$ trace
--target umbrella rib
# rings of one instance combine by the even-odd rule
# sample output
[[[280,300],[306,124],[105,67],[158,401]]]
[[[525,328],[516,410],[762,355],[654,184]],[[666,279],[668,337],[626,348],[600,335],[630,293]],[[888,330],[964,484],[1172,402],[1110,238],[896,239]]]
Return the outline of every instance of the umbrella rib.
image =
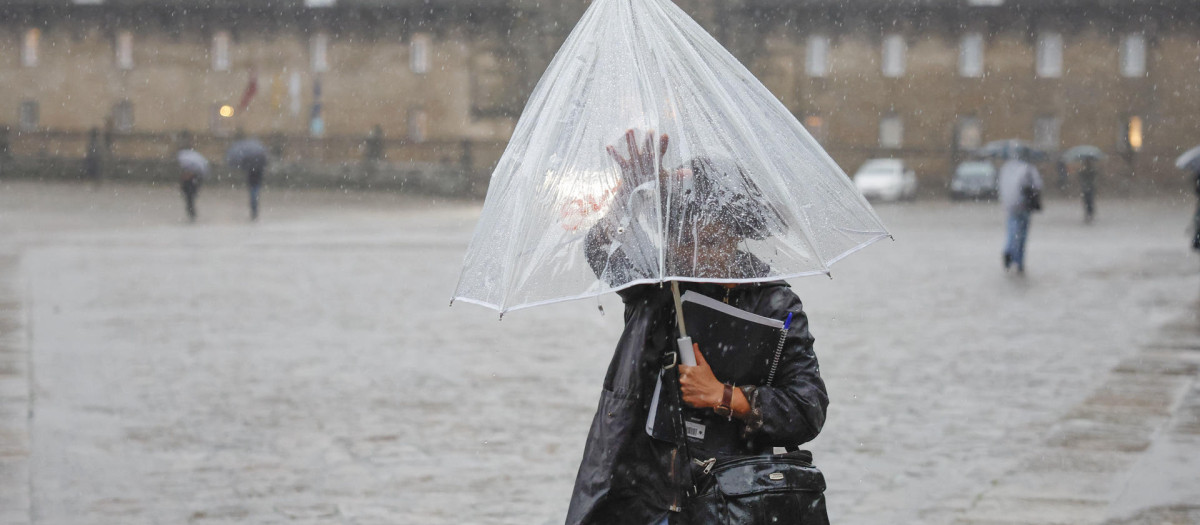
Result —
[[[504,292],[501,298],[501,313],[508,311],[507,304],[511,295],[516,288],[516,275],[518,271],[519,261],[513,256],[520,253],[529,236],[529,224],[532,218],[531,213],[522,213],[519,218],[515,242],[509,245],[505,266]],[[578,40],[569,39],[558,53],[564,57],[578,56],[577,49],[596,45],[597,38],[584,38],[591,35],[591,31],[582,31]],[[531,192],[536,196],[547,191],[543,166],[533,173],[542,175],[542,180],[526,176],[517,187],[521,195]],[[599,16],[610,3],[601,1],[595,4],[586,12],[579,25],[597,23],[605,18]],[[539,108],[536,116],[532,115],[531,122],[536,123],[542,121],[538,118],[545,108]],[[535,200],[517,200],[514,202],[539,202]],[[597,60],[593,59],[589,67],[594,68]],[[547,75],[558,70],[547,70]],[[535,124],[532,129],[538,129]],[[553,86],[547,86],[548,90]],[[552,63],[557,61],[557,57]]]
[[[751,124],[739,110],[725,90],[716,91],[716,100],[720,107],[729,117],[738,121],[741,129],[752,129]],[[684,52],[690,52],[694,63],[703,68],[705,73],[711,76],[717,76],[706,57],[700,53],[696,47],[687,46]],[[748,72],[740,63],[730,62],[725,56],[728,52],[723,49],[706,49],[713,55],[713,59],[722,60],[732,67],[739,77],[744,77]],[[809,231],[804,231],[800,237],[811,250],[825,274],[829,274],[829,269],[820,251],[809,238]],[[770,159],[759,142],[754,140],[746,140],[759,159]],[[689,28],[675,26],[678,31],[685,31]],[[690,39],[693,41],[704,42],[704,39]],[[666,6],[659,5],[660,10]],[[682,37],[687,37],[685,32]]]

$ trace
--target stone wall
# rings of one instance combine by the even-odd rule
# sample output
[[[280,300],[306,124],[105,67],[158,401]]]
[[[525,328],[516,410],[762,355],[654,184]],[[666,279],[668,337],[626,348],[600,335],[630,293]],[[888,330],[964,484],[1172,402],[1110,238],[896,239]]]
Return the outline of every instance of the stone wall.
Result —
[[[0,15],[0,123],[17,129],[21,102],[38,101],[44,143],[32,148],[46,155],[81,147],[54,139],[55,133],[75,134],[110,121],[114,104],[127,99],[134,105],[135,123],[117,156],[144,158],[165,156],[173,147],[169,137],[182,128],[220,143],[240,128],[257,135],[285,137],[288,160],[335,164],[357,160],[361,138],[376,124],[405,150],[402,161],[443,163],[458,143],[501,144],[510,136],[525,99],[587,3],[516,1],[395,3],[390,7],[313,10],[195,9],[108,7],[49,10],[22,4]],[[999,7],[971,7],[958,2],[819,2],[679,0],[679,4],[742,60],[800,120],[821,119],[816,136],[848,173],[873,157],[901,157],[914,164],[926,190],[941,191],[954,165],[966,156],[954,140],[963,118],[979,119],[983,141],[1012,138],[1032,140],[1038,118],[1059,118],[1058,150],[1087,142],[1111,154],[1102,168],[1111,182],[1123,188],[1173,187],[1183,180],[1170,161],[1200,140],[1193,123],[1200,117],[1200,18],[1181,1],[1161,0],[1131,4],[1089,0],[1053,4],[1013,0]],[[1037,34],[1051,30],[1063,34],[1063,75],[1043,79],[1034,74]],[[1118,70],[1121,36],[1135,31],[1146,36],[1146,76],[1125,79]],[[984,37],[984,71],[978,79],[959,75],[960,40],[969,31]],[[900,33],[907,47],[905,73],[894,79],[881,74],[881,50],[885,33]],[[804,70],[809,35],[829,36],[829,74],[813,78]],[[134,68],[124,71],[115,65],[116,34],[126,30],[134,32]],[[902,120],[904,140],[899,148],[880,147],[880,119],[890,115]],[[231,35],[229,70],[214,71],[211,53],[214,34],[224,30]],[[225,120],[213,116],[220,105],[236,106],[253,74],[259,87],[247,110]],[[39,64],[25,68],[20,59],[24,30],[40,29]],[[410,65],[414,40],[430,42],[429,70],[418,74]],[[307,138],[318,78],[325,137]],[[312,40],[319,33],[328,36],[328,71],[314,70]],[[1126,127],[1133,116],[1143,121],[1144,146],[1135,153],[1126,144]],[[488,161],[472,159],[475,169],[488,171]]]

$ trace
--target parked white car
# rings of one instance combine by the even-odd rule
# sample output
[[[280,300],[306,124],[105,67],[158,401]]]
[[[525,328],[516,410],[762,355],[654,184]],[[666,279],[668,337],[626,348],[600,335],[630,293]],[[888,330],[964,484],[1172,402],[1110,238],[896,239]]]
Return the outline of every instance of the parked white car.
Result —
[[[887,201],[907,200],[915,198],[917,187],[915,172],[906,166],[902,159],[872,159],[864,163],[853,176],[854,185],[867,199]]]

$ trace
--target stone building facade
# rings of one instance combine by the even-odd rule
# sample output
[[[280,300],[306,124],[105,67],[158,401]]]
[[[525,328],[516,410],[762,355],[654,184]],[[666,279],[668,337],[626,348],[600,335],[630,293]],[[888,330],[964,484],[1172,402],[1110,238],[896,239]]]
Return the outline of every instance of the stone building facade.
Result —
[[[585,7],[585,1],[475,0],[0,0],[0,123],[11,129],[6,140],[13,155],[80,156],[89,127],[106,129],[118,157],[150,157],[168,155],[183,129],[215,152],[238,130],[271,138],[284,157],[330,162],[357,159],[365,136],[377,125],[385,132],[387,159],[449,163],[485,173],[501,152],[529,92]],[[677,0],[681,5],[743,61],[813,133],[848,172],[871,157],[904,157],[915,164],[926,188],[940,186],[966,151],[992,139],[1021,138],[1055,151],[1086,142],[1111,153],[1106,172],[1126,186],[1172,185],[1182,179],[1169,166],[1175,155],[1200,141],[1193,122],[1200,114],[1200,15],[1183,0]]]

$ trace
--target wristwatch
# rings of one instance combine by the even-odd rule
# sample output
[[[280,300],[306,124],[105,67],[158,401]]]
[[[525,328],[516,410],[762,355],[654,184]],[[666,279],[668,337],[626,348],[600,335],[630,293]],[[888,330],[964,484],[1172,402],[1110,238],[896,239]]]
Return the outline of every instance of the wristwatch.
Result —
[[[731,406],[733,395],[733,385],[725,384],[721,402],[713,408],[715,415],[722,416],[732,419],[732,410]]]

